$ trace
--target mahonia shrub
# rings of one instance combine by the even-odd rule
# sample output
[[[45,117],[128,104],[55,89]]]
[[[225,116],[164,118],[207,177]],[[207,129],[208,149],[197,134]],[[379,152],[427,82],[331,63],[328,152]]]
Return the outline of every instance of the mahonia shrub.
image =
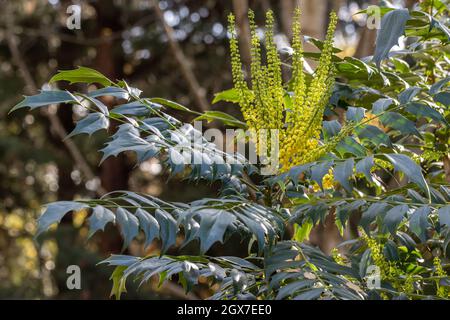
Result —
[[[229,18],[229,26],[233,81],[238,95],[242,112],[249,129],[253,130],[256,140],[260,138],[259,131],[264,130],[277,129],[280,148],[278,155],[282,170],[286,171],[296,165],[307,163],[316,160],[334,148],[338,142],[349,130],[345,128],[339,136],[323,145],[319,144],[323,115],[334,86],[334,73],[332,61],[333,47],[333,38],[337,20],[337,15],[333,11],[330,16],[330,23],[317,69],[312,80],[307,86],[303,63],[303,51],[300,33],[300,9],[297,8],[294,15],[293,32],[292,78],[289,85],[283,85],[281,63],[277,48],[274,42],[273,26],[274,20],[272,11],[268,11],[266,15],[266,21],[265,44],[267,65],[262,65],[260,42],[256,29],[253,12],[249,11],[249,18],[251,34],[251,89],[248,88],[242,69],[235,26],[235,17],[230,13]],[[264,141],[257,141],[257,145],[270,143],[270,136]]]
[[[118,299],[125,290],[127,279],[138,279],[140,283],[176,281],[188,292],[208,287],[212,299],[449,299],[450,216],[449,99],[450,95],[448,70],[450,33],[447,24],[448,9],[437,1],[424,1],[413,10],[384,8],[374,56],[369,58],[338,57],[339,49],[333,47],[332,38],[337,18],[332,13],[326,41],[305,38],[322,50],[322,55],[302,51],[298,9],[293,16],[292,80],[283,85],[277,49],[273,43],[273,14],[267,12],[266,45],[266,65],[262,64],[261,49],[251,11],[252,49],[251,88],[247,84],[242,71],[234,27],[234,18],[230,14],[231,54],[234,88],[217,94],[213,102],[227,101],[240,104],[245,122],[219,111],[207,111],[196,119],[222,121],[225,125],[254,129],[275,128],[281,132],[280,156],[282,172],[266,176],[261,174],[262,167],[251,163],[244,157],[235,157],[219,150],[189,123],[184,123],[170,115],[171,110],[191,112],[188,108],[167,99],[141,97],[141,91],[124,81],[113,81],[96,71],[85,67],[58,72],[50,82],[94,83],[99,87],[88,92],[49,90],[27,97],[12,109],[16,111],[28,106],[32,109],[60,103],[76,105],[87,110],[69,135],[75,139],[109,128],[111,119],[119,124],[102,150],[102,160],[126,152],[139,163],[158,157],[169,175],[195,182],[200,180],[221,185],[217,197],[201,199],[188,203],[169,202],[145,193],[124,190],[111,192],[97,199],[82,199],[49,203],[38,222],[38,236],[71,212],[83,211],[89,214],[87,220],[90,235],[103,231],[108,224],[119,227],[125,249],[132,243],[148,247],[155,243],[159,249],[141,257],[116,253],[101,263],[112,266],[113,293]],[[316,246],[309,236],[313,228],[331,221],[343,240],[331,253]],[[248,248],[248,257],[216,255],[214,248],[235,238]],[[303,57],[318,60],[318,66],[312,75],[303,73]],[[406,36],[406,49],[399,51],[391,50],[402,34]],[[105,96],[113,97],[118,104],[109,110],[101,100]],[[343,119],[338,122],[338,108]]]

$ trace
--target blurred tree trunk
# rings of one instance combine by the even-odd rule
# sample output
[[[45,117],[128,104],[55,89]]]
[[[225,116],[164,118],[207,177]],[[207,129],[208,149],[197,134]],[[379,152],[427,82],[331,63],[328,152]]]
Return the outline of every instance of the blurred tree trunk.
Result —
[[[247,14],[248,14],[249,5],[247,0],[233,0],[233,8],[236,19],[237,28],[239,35],[239,43],[242,61],[247,72],[248,73],[250,69],[251,59],[250,45],[251,41],[250,30]]]
[[[113,81],[120,78],[121,68],[121,62],[116,60],[114,53],[116,51],[114,47],[115,43],[110,36],[112,32],[121,30],[120,20],[114,7],[110,1],[104,0],[96,2],[95,7],[97,14],[97,31],[98,37],[102,39],[96,48],[96,56],[94,68],[102,73]],[[127,167],[124,154],[117,157],[111,157],[104,161],[100,168],[101,172],[100,174],[102,186],[108,191],[126,189],[128,186],[129,170]],[[114,99],[101,99],[109,108],[114,105]],[[113,122],[110,129],[114,132],[117,128],[117,123]]]
[[[408,9],[412,9],[414,5],[415,4],[419,2],[420,1],[414,0],[406,0],[405,3],[405,7],[410,8]]]
[[[260,2],[262,10],[265,12],[271,9],[270,0],[261,0]]]
[[[377,30],[373,29],[374,30],[367,29],[369,28],[364,28],[361,33],[360,39],[357,46],[354,56],[358,58],[361,58],[373,55],[375,47],[375,45],[377,34]]]
[[[100,169],[101,185],[108,191],[127,189],[128,185],[129,171],[126,164],[126,157],[123,153],[115,157],[110,157],[103,162]],[[106,41],[97,46],[97,55],[95,63],[95,69],[101,72],[109,78],[113,80],[117,79],[115,62],[112,54],[114,51],[112,41]],[[103,99],[102,101],[109,107],[113,107],[114,101]],[[113,133],[117,129],[118,123],[113,122],[110,129]],[[103,37],[108,31],[107,27],[100,30]]]
[[[448,153],[445,157],[444,155],[443,162],[444,166],[445,178],[448,183],[450,183],[450,156]]]
[[[327,26],[327,20],[328,0],[298,0],[298,4],[301,9],[302,14],[301,14],[302,36],[309,36],[320,39],[323,39]],[[304,47],[305,51],[318,52],[318,49],[313,45],[309,43],[304,43]],[[309,59],[306,60],[313,68],[317,66],[317,62]]]
[[[327,19],[328,0],[300,0],[299,4],[302,11],[301,22],[302,22],[303,34],[317,38],[321,39],[325,34],[327,27]]]
[[[59,186],[58,191],[58,200],[73,200],[76,191],[76,187],[71,177],[71,174],[74,166],[71,160],[63,163],[59,164],[58,171],[58,182]],[[73,63],[80,54],[79,46],[75,44],[63,41],[58,49],[58,52],[56,57],[58,64],[58,69],[65,70],[73,69],[74,67]],[[72,107],[70,104],[61,104],[57,111],[57,114],[63,126],[67,132],[71,132],[74,128]],[[58,83],[59,90],[68,90],[74,87],[70,85],[65,80]],[[60,33],[70,33],[70,31],[66,28],[61,28]],[[68,215],[63,218],[63,222],[67,220],[71,223],[71,216]],[[62,145],[61,141],[58,137],[55,141],[58,145]]]
[[[102,73],[113,81],[121,77],[121,74],[123,62],[117,59],[114,54],[115,50],[115,44],[110,35],[123,29],[120,23],[120,13],[109,0],[101,0],[94,4],[97,14],[96,20],[97,22],[97,35],[102,39],[96,48],[96,56],[94,68]],[[127,190],[130,170],[126,162],[126,157],[123,153],[115,157],[110,157],[103,162],[100,168],[100,177],[102,186],[108,191],[119,190]],[[108,232],[102,233],[99,243],[100,249],[103,254],[117,253],[121,251],[122,241],[117,231],[111,228]],[[114,99],[102,99],[102,102],[109,107],[114,106]],[[112,133],[117,130],[118,122],[111,122],[110,129]]]
[[[290,41],[292,38],[292,23],[293,13],[296,5],[296,1],[294,0],[282,0],[280,1],[281,21],[282,31],[287,37]]]
[[[361,33],[360,37],[354,56],[358,58],[361,58],[373,55],[375,47],[375,45],[377,34],[377,30],[375,29],[369,29],[366,27],[364,27]],[[369,5],[376,5],[378,1],[374,0],[369,1]]]

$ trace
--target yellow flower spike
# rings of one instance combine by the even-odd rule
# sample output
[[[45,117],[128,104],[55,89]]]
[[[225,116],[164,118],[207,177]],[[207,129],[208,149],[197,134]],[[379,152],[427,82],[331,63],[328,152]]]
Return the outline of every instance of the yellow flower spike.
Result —
[[[375,239],[369,237],[361,228],[360,231],[362,234],[362,238],[367,245],[367,246],[371,251],[371,256],[374,263],[380,270],[381,275],[381,279],[385,279],[391,277],[391,268],[388,262],[383,254],[383,245],[378,243]]]
[[[433,261],[433,264],[435,268],[435,274],[440,277],[447,277],[447,273],[443,270],[442,263],[439,257],[435,257]],[[450,290],[449,290],[445,287],[440,285],[440,281],[436,279],[437,294],[439,297],[444,298],[450,298]]]
[[[294,166],[314,161],[333,149],[350,131],[344,127],[339,134],[321,147],[319,141],[322,125],[323,115],[334,85],[334,69],[332,64],[333,44],[333,37],[337,21],[337,17],[335,13],[330,14],[330,23],[320,59],[319,65],[309,86],[306,85],[305,74],[303,68],[303,50],[300,32],[300,8],[294,11],[293,29],[292,86],[292,92],[289,102],[289,109],[284,119],[283,115],[286,108],[285,91],[282,81],[281,63],[274,40],[274,19],[272,10],[266,13],[266,22],[265,39],[267,64],[262,66],[261,45],[257,31],[254,12],[249,10],[249,20],[251,36],[251,92],[247,87],[243,77],[235,33],[233,15],[229,18],[231,38],[230,45],[232,60],[233,81],[239,95],[239,101],[245,121],[250,129],[258,132],[264,129],[279,129],[279,161],[283,172],[288,170]],[[266,139],[254,138],[258,150],[270,149],[270,135]]]
[[[232,73],[233,81],[234,85],[238,92],[239,96],[239,103],[242,109],[243,114],[246,121],[252,121],[251,119],[253,118],[252,113],[250,109],[250,104],[248,91],[248,87],[245,81],[244,76],[242,69],[242,64],[239,51],[237,38],[235,26],[235,18],[233,14],[229,14],[228,19],[229,25],[228,30],[231,36],[230,41],[231,62],[232,66]]]
[[[284,106],[284,93],[282,81],[281,63],[276,46],[274,42],[274,32],[273,34],[274,22],[273,13],[270,9],[266,15],[266,26],[265,39],[267,54],[267,90],[270,94],[269,98],[273,101],[268,106],[268,116],[267,123],[269,128],[274,129],[281,129],[283,124],[282,122],[282,118]]]
[[[264,71],[261,64],[261,58],[260,41],[257,33],[255,21],[255,16],[253,11],[250,9],[248,14],[251,36],[251,57],[252,59],[250,68],[251,74],[251,80],[252,88],[255,92],[255,104],[254,108],[255,112],[255,119],[257,121],[253,124],[256,130],[264,129],[264,122],[263,122],[265,111],[264,101],[264,97],[266,94],[263,83],[264,79],[263,75]]]
[[[332,63],[333,37],[337,21],[337,16],[333,11],[330,15],[330,24],[328,28],[326,39],[324,43],[323,48],[319,62],[319,64],[315,72],[315,75],[310,85],[306,102],[306,110],[304,110],[308,124],[312,123],[316,119],[323,117],[323,112],[329,97],[333,82],[334,81]],[[310,128],[306,127],[305,133],[316,128]]]
[[[340,253],[338,249],[337,248],[333,248],[331,252],[331,256],[332,256],[335,262],[341,265],[346,265],[345,261],[343,257]]]
[[[303,49],[302,42],[300,34],[301,30],[300,20],[301,12],[299,8],[295,8],[294,17],[292,29],[293,33],[293,42],[292,46],[293,50],[292,65],[293,88],[294,96],[292,108],[292,112],[288,114],[287,120],[301,121],[301,116],[303,115],[302,108],[304,105],[305,96],[306,92],[305,77],[303,69],[304,66],[303,61]]]

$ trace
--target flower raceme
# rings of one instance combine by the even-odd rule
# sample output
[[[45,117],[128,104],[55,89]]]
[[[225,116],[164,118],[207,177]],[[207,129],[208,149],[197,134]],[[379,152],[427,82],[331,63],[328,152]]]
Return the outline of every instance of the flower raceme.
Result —
[[[279,161],[283,172],[297,165],[314,161],[333,149],[336,145],[349,131],[345,126],[337,136],[324,144],[320,144],[320,137],[323,115],[334,85],[334,69],[332,64],[333,44],[333,37],[337,21],[336,15],[333,11],[330,15],[330,22],[318,66],[310,83],[307,84],[303,66],[303,50],[300,32],[300,11],[298,7],[294,13],[292,49],[293,47],[292,66],[292,80],[287,84],[283,84],[280,58],[274,40],[273,26],[274,20],[272,10],[266,13],[265,45],[266,49],[266,64],[262,64],[261,46],[256,27],[253,10],[248,12],[251,36],[251,88],[246,82],[242,68],[235,25],[235,18],[233,14],[228,15],[229,24],[231,60],[234,87],[238,94],[240,107],[249,130],[255,132],[254,138],[260,155],[262,150],[266,150],[273,139],[262,138],[257,132],[264,130],[272,134],[277,133],[279,145]]]

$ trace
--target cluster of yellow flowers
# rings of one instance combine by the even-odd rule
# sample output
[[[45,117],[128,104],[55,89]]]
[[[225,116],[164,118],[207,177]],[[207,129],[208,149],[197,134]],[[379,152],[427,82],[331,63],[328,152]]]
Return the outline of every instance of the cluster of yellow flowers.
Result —
[[[340,254],[338,249],[337,248],[333,248],[331,251],[331,255],[333,259],[336,263],[340,265],[344,265],[345,267],[346,263],[344,257]]]
[[[330,15],[330,22],[318,66],[311,82],[307,85],[303,68],[303,53],[302,40],[300,34],[300,11],[298,7],[294,12],[293,33],[292,79],[289,85],[284,86],[282,79],[281,63],[274,40],[273,28],[274,20],[272,10],[266,13],[265,45],[266,49],[266,64],[262,65],[261,46],[257,31],[253,12],[249,11],[249,19],[251,35],[251,88],[247,85],[242,68],[235,26],[235,17],[230,13],[229,18],[229,32],[231,36],[230,43],[233,82],[239,96],[239,102],[243,116],[250,130],[256,133],[258,150],[267,150],[260,147],[268,147],[270,139],[263,141],[257,133],[261,130],[277,130],[279,142],[279,160],[282,171],[286,171],[292,167],[297,165],[314,161],[334,148],[339,141],[348,134],[351,128],[344,127],[339,134],[322,146],[319,141],[324,111],[330,97],[334,83],[334,68],[332,64],[333,46],[333,38],[338,16],[333,11]]]
[[[322,184],[323,190],[327,190],[332,189],[335,185],[334,175],[332,169],[329,169],[329,171],[327,174],[326,173],[322,179]],[[319,192],[321,189],[321,188],[317,182],[313,182],[312,185],[312,187],[315,192]]]
[[[383,244],[379,243],[375,239],[371,238],[360,228],[360,233],[362,234],[362,238],[367,245],[367,246],[371,251],[371,256],[374,263],[380,270],[381,279],[390,282],[397,291],[406,293],[407,294],[411,294],[415,292],[415,288],[414,286],[415,280],[412,274],[406,273],[406,274],[394,263],[389,263],[383,253]],[[446,275],[441,268],[439,270],[440,262],[439,258],[437,263],[435,259],[436,272],[439,276]],[[438,296],[448,295],[448,293],[444,291],[439,291],[439,285],[438,288]],[[381,295],[383,299],[388,299],[387,295],[382,292]]]
[[[392,272],[391,267],[389,263],[386,259],[383,254],[383,245],[378,243],[375,239],[371,238],[361,229],[359,229],[362,235],[362,238],[367,245],[367,246],[371,251],[371,256],[374,264],[380,269],[380,273],[381,279],[386,280],[392,280]],[[383,299],[387,300],[388,296],[383,292],[379,293]]]
[[[433,261],[433,262],[435,269],[435,274],[439,277],[446,277],[448,276],[446,272],[444,270],[442,266],[442,263],[439,257],[435,257]],[[440,280],[436,280],[437,291],[437,295],[442,298],[450,298],[450,290],[444,286],[440,286]]]
[[[383,279],[389,278],[391,275],[391,268],[389,263],[386,259],[383,253],[383,245],[378,243],[375,239],[369,237],[361,228],[360,231],[362,234],[362,238],[367,245],[367,246],[371,251],[371,256],[373,261],[376,266],[380,269],[381,277]]]

